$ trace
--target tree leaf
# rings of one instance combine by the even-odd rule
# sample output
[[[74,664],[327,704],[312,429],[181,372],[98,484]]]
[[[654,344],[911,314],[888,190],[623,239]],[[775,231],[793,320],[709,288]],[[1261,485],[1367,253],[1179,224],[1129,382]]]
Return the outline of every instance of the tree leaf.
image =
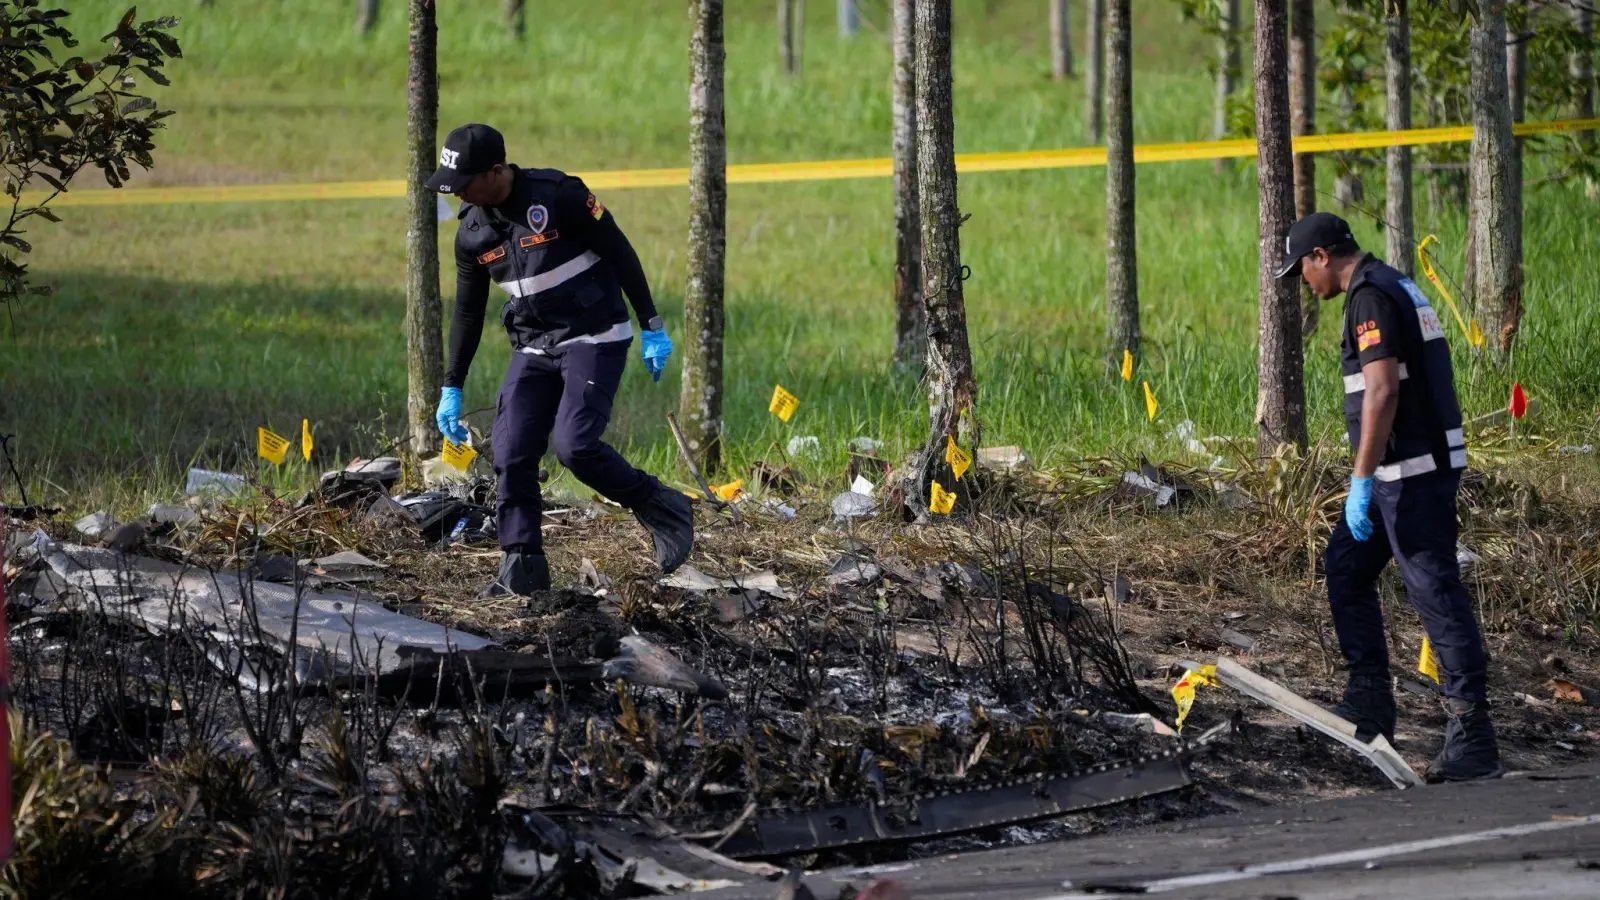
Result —
[[[57,215],[47,207],[41,206],[33,210],[34,214],[52,223],[58,223],[61,221]]]
[[[182,58],[181,48],[177,40],[170,35],[160,32],[151,32],[148,36],[159,45],[169,58]]]
[[[65,185],[49,173],[42,171],[38,171],[34,173],[58,191],[66,191]]]
[[[166,86],[170,86],[170,80],[157,70],[149,66],[143,65],[138,65],[137,68],[158,85]]]
[[[0,241],[17,248],[22,252],[27,253],[31,252],[31,244],[22,239],[11,234],[0,234]]]
[[[122,114],[126,116],[132,113],[147,109],[153,109],[156,105],[156,101],[147,97],[138,97],[123,106]]]

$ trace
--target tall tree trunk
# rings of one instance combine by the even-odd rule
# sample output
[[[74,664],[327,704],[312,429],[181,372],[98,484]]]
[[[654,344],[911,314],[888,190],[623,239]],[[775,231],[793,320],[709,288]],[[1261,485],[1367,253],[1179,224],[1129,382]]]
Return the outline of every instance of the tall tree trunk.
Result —
[[[526,28],[526,11],[525,6],[526,0],[504,0],[504,15],[510,35],[519,42],[524,39]]]
[[[1131,352],[1137,364],[1140,353],[1140,338],[1135,225],[1135,170],[1133,160],[1133,106],[1132,89],[1130,0],[1109,0],[1107,55],[1107,113],[1106,250],[1107,358],[1114,372],[1120,366],[1124,350]]]
[[[854,36],[859,29],[859,17],[857,5],[857,0],[836,0],[836,14],[840,36],[848,38]]]
[[[1069,0],[1050,0],[1050,18],[1052,61],[1052,74],[1055,80],[1063,80],[1071,77],[1073,73],[1073,60],[1070,36],[1069,13]]]
[[[926,510],[931,481],[936,478],[948,489],[960,491],[943,462],[947,436],[952,436],[971,452],[978,442],[977,391],[967,330],[961,269],[951,81],[951,0],[915,0],[915,60],[918,180],[922,242],[922,293],[927,313],[928,334],[926,367],[930,420],[929,438],[913,470],[916,483],[912,493],[912,509]]]
[[[1303,449],[1307,442],[1304,403],[1304,375],[1299,292],[1292,280],[1276,278],[1276,272],[1294,216],[1293,179],[1287,58],[1285,0],[1255,0],[1254,76],[1258,151],[1259,215],[1259,277],[1258,452],[1267,456],[1281,443],[1292,443]]]
[[[921,294],[921,229],[917,177],[918,155],[917,145],[915,0],[891,0],[894,69],[893,88],[893,137],[895,264],[894,294],[896,314],[894,360],[899,364],[920,374],[924,364],[927,335],[926,321]]]
[[[693,0],[693,32],[691,43],[690,130],[690,218],[688,240],[688,269],[684,307],[684,362],[679,414],[691,452],[704,472],[720,470],[723,396],[724,292],[726,224],[726,138],[724,112],[724,12],[722,0]]]
[[[1291,8],[1289,48],[1289,92],[1291,107],[1291,129],[1294,136],[1315,134],[1316,80],[1316,48],[1314,0],[1289,0]],[[1293,155],[1294,177],[1295,217],[1299,219],[1316,211],[1315,157],[1307,152]],[[1301,330],[1307,337],[1315,332],[1320,320],[1320,307],[1308,289],[1303,297]]]
[[[1334,197],[1342,209],[1347,210],[1362,205],[1364,198],[1364,184],[1361,173],[1356,167],[1359,161],[1358,153],[1345,152],[1336,155],[1337,172],[1333,189]],[[1346,86],[1341,90],[1340,103],[1346,121],[1354,120],[1356,105],[1353,86]]]
[[[780,48],[780,55],[785,73],[791,76],[798,74],[798,57],[796,51],[795,33],[797,28],[794,15],[795,0],[777,0],[777,12]]]
[[[1409,276],[1413,273],[1415,252],[1412,170],[1412,154],[1410,146],[1392,146],[1386,149],[1386,253],[1389,264]],[[1408,0],[1390,0],[1386,22],[1385,71],[1386,83],[1385,128],[1392,131],[1411,129],[1410,42]]]
[[[413,451],[420,454],[437,443],[434,412],[443,379],[442,316],[439,288],[438,199],[425,185],[437,164],[437,115],[438,105],[436,0],[409,0],[409,58],[406,125],[408,135],[406,314],[408,378],[408,427]]]
[[[1578,118],[1587,119],[1595,117],[1596,82],[1594,64],[1594,31],[1595,9],[1586,4],[1577,4],[1574,8],[1575,26],[1580,38],[1580,47],[1572,53],[1569,65],[1572,77],[1579,87],[1575,112]],[[1586,154],[1593,155],[1596,151],[1596,143],[1593,133],[1586,133],[1579,136],[1580,145]],[[1590,199],[1600,198],[1600,182],[1592,177],[1586,177],[1585,190]]]
[[[1471,145],[1469,170],[1473,271],[1472,290],[1478,318],[1492,347],[1508,351],[1518,330],[1522,311],[1521,262],[1521,224],[1517,202],[1517,171],[1511,124],[1511,101],[1507,80],[1507,36],[1504,7],[1485,2],[1471,28],[1471,98],[1474,135]]]
[[[1241,51],[1239,35],[1240,23],[1240,0],[1225,0],[1222,15],[1222,34],[1218,40],[1218,50],[1213,122],[1213,140],[1226,139],[1228,132],[1228,104],[1237,88],[1237,81],[1241,71]],[[1231,160],[1217,159],[1214,163],[1215,171],[1219,174],[1231,168]]]
[[[1532,35],[1520,33],[1512,36],[1507,49],[1507,82],[1511,122],[1515,124],[1524,120],[1526,102],[1527,40]],[[1517,224],[1519,249],[1518,258],[1520,264],[1520,234],[1523,217],[1523,138],[1513,136],[1510,187],[1512,197],[1513,219]]]
[[[376,23],[379,5],[378,0],[357,0],[357,14],[356,29],[358,34],[365,35],[371,31]]]
[[[1102,141],[1104,130],[1105,0],[1087,0],[1085,56],[1087,68],[1085,81],[1087,130],[1090,143],[1098,144]]]

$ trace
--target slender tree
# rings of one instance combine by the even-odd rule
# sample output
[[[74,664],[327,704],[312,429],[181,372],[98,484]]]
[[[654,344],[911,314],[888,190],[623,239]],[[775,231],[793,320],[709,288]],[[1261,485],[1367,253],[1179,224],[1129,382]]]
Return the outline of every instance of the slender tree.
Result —
[[[1531,33],[1517,33],[1510,36],[1507,49],[1507,80],[1510,120],[1513,125],[1524,120],[1527,92],[1528,50],[1528,40],[1532,37]],[[1511,155],[1511,177],[1508,183],[1512,197],[1512,217],[1518,224],[1519,233],[1523,215],[1523,138],[1513,136]]]
[[[798,24],[795,19],[795,0],[777,0],[777,13],[780,49],[780,55],[785,73],[792,76],[799,73],[799,58],[797,53],[796,34]]]
[[[1574,23],[1580,45],[1571,52],[1569,64],[1571,76],[1578,87],[1575,113],[1578,118],[1589,119],[1595,117],[1596,82],[1594,64],[1594,32],[1595,8],[1585,3],[1577,3],[1574,7]],[[1592,158],[1596,152],[1596,144],[1593,133],[1579,136],[1580,147]],[[1591,199],[1600,198],[1600,183],[1592,177],[1585,177],[1586,192]]]
[[[515,40],[520,41],[524,39],[526,28],[526,11],[525,6],[526,0],[504,0],[504,15],[509,33]]]
[[[1114,371],[1120,364],[1125,350],[1131,353],[1137,363],[1140,352],[1140,334],[1137,277],[1135,216],[1135,169],[1133,161],[1133,122],[1130,0],[1109,0],[1107,39],[1107,179],[1106,183],[1107,335],[1107,357]]]
[[[1228,105],[1237,88],[1237,82],[1242,70],[1240,32],[1240,0],[1224,0],[1221,11],[1220,33],[1217,42],[1218,59],[1215,80],[1215,95],[1213,121],[1213,140],[1222,140],[1228,136]],[[1219,174],[1229,168],[1231,160],[1219,159],[1214,162],[1215,169]]]
[[[378,16],[379,4],[378,0],[357,0],[357,14],[356,29],[358,34],[365,35],[369,33],[375,25]]]
[[[1386,149],[1386,251],[1389,263],[1407,275],[1413,274],[1415,250],[1412,172],[1412,154],[1410,146],[1391,146]],[[1387,0],[1385,59],[1386,94],[1385,107],[1385,127],[1391,131],[1411,129],[1411,68],[1408,0]]]
[[[1255,35],[1254,76],[1258,154],[1259,211],[1259,273],[1258,452],[1269,455],[1283,442],[1304,448],[1307,442],[1304,403],[1303,358],[1299,293],[1292,281],[1275,277],[1294,213],[1289,91],[1286,79],[1287,64],[1285,0],[1255,0]]]
[[[1052,54],[1052,75],[1055,80],[1063,80],[1071,77],[1073,73],[1073,58],[1070,37],[1069,14],[1069,0],[1050,0],[1050,30]]]
[[[1106,0],[1087,0],[1085,57],[1087,69],[1085,78],[1087,131],[1090,142],[1097,144],[1102,141],[1104,130],[1105,4]]]
[[[917,148],[915,10],[915,0],[892,0],[892,38],[894,63],[893,94],[893,161],[895,194],[894,215],[896,251],[894,289],[896,316],[894,358],[900,365],[920,373],[923,367],[927,337],[926,320],[921,295],[921,232],[917,179],[918,153]]]
[[[1504,6],[1493,3],[1482,3],[1471,26],[1471,100],[1474,134],[1470,151],[1469,173],[1471,252],[1473,259],[1472,291],[1477,315],[1491,346],[1509,351],[1518,330],[1522,311],[1521,258],[1521,229],[1516,183],[1521,177],[1515,166],[1511,101],[1507,79],[1507,32]]]
[[[407,190],[408,209],[406,303],[408,382],[408,421],[412,451],[420,453],[436,443],[434,412],[443,378],[442,316],[439,286],[439,264],[437,198],[425,185],[437,163],[437,127],[438,87],[436,57],[437,33],[435,0],[409,0],[409,58],[407,102],[408,167]]]
[[[951,0],[915,0],[915,62],[918,183],[922,237],[922,288],[928,327],[926,375],[930,415],[930,436],[913,471],[912,506],[925,508],[930,495],[930,482],[940,475],[947,437],[953,437],[966,448],[974,448],[978,442],[977,391],[967,330],[961,270],[957,192],[951,86]],[[946,488],[960,487],[950,478],[939,478]]]
[[[1316,86],[1317,80],[1314,0],[1289,0],[1291,10],[1289,48],[1289,92],[1291,107],[1291,128],[1293,136],[1311,135],[1315,132]],[[1293,155],[1294,176],[1295,218],[1304,217],[1316,210],[1315,157],[1308,152]],[[1301,328],[1304,335],[1314,334],[1320,320],[1320,307],[1307,290],[1303,299]]]
[[[857,6],[857,0],[836,0],[836,15],[840,36],[848,38],[854,36],[859,29],[859,14]]]
[[[691,46],[690,123],[690,169],[688,263],[684,308],[684,363],[679,415],[693,456],[704,471],[711,472],[720,468],[723,395],[724,291],[726,227],[726,140],[724,110],[724,12],[722,0],[694,0]]]

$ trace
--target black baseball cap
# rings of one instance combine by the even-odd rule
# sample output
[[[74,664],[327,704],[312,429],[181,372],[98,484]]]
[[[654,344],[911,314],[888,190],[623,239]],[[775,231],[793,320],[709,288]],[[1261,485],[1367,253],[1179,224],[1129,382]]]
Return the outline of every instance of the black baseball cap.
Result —
[[[482,124],[468,124],[455,129],[448,135],[440,155],[440,166],[426,184],[427,189],[446,194],[457,194],[477,175],[505,162],[506,156],[503,136],[492,127]]]
[[[1286,237],[1284,258],[1276,274],[1280,278],[1298,274],[1302,258],[1317,248],[1329,249],[1354,243],[1353,234],[1347,222],[1338,216],[1328,212],[1315,212],[1294,223]]]

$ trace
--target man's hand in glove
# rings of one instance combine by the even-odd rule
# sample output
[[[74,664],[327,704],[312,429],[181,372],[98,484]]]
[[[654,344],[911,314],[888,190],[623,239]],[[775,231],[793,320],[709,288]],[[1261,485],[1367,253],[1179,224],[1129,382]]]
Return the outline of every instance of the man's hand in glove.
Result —
[[[642,331],[641,354],[644,365],[651,374],[654,380],[658,382],[673,351],[673,344],[658,316],[650,324],[660,326],[655,330]]]
[[[1371,538],[1373,531],[1373,524],[1367,512],[1372,498],[1374,478],[1370,477],[1352,477],[1350,488],[1345,507],[1345,519],[1352,536],[1358,541],[1365,541]]]
[[[465,443],[469,438],[469,433],[466,427],[460,423],[462,397],[461,388],[447,386],[442,389],[440,401],[436,413],[436,424],[442,435],[453,443],[460,444]]]

